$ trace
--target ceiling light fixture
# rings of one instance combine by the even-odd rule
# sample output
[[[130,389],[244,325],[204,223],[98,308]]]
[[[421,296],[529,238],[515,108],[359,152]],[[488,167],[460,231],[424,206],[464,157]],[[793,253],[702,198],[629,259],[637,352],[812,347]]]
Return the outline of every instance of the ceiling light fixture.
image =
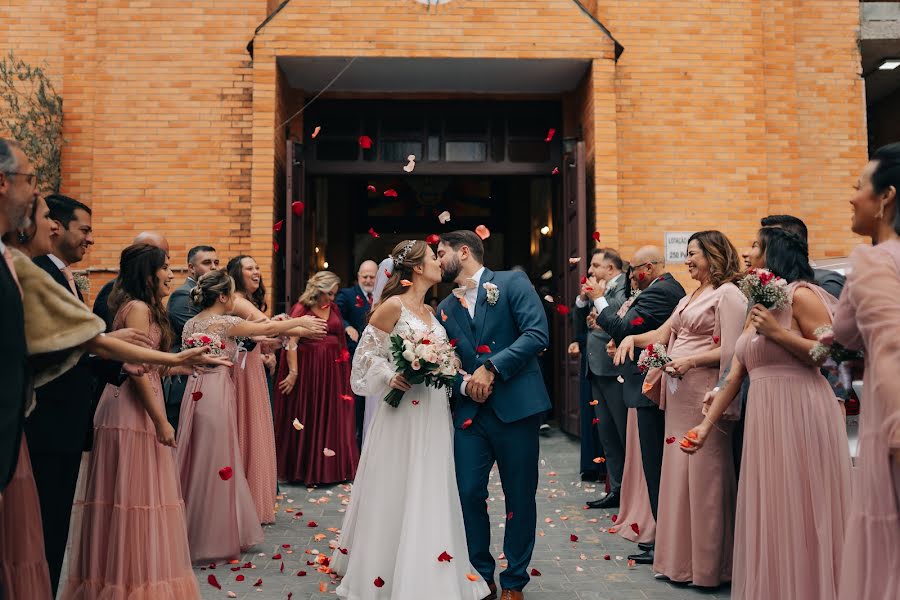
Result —
[[[887,71],[897,69],[900,65],[900,59],[896,58],[889,58],[884,60],[878,65],[878,70]]]

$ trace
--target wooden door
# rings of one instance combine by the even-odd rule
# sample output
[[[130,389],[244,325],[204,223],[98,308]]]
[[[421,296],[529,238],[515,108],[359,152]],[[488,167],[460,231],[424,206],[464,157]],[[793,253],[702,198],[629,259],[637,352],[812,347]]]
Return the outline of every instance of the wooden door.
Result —
[[[286,256],[284,295],[283,302],[287,310],[297,301],[306,284],[307,271],[309,230],[311,219],[310,211],[312,207],[307,204],[303,150],[302,144],[288,139],[286,158],[285,232],[285,258]],[[294,202],[303,202],[303,213],[298,217],[294,212]]]
[[[559,292],[559,302],[572,309],[579,291],[581,274],[586,269],[587,251],[586,171],[585,158],[585,145],[583,141],[577,141],[573,152],[564,155],[563,180],[563,194],[559,221],[562,225],[562,234],[559,238],[561,246],[557,253],[557,288]],[[554,352],[559,366],[556,385],[557,413],[560,429],[577,437],[580,433],[581,375],[579,358],[571,358],[567,351],[569,343],[574,341],[573,314],[559,321],[558,334],[554,342]],[[581,257],[581,261],[572,265],[569,258]]]

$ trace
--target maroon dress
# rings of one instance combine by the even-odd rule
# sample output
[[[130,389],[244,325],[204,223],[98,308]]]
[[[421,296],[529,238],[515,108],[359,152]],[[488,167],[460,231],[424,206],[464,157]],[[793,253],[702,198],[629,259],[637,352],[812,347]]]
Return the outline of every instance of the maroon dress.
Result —
[[[349,385],[350,362],[341,358],[346,345],[343,321],[337,306],[332,302],[327,323],[327,336],[321,340],[300,340],[297,350],[298,376],[293,390],[288,394],[283,394],[275,387],[275,422],[277,467],[279,480],[315,485],[348,481],[354,478],[359,458],[355,435],[355,399]],[[300,317],[312,312],[306,307],[297,303],[291,310],[291,317]],[[285,379],[289,369],[283,354],[276,382]],[[293,425],[295,418],[304,426],[299,432]]]

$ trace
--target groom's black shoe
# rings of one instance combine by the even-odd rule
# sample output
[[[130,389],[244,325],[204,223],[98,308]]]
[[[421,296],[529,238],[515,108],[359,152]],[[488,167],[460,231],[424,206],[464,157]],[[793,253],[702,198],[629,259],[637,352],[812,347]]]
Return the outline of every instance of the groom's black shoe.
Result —
[[[592,509],[603,509],[619,507],[620,503],[620,496],[618,492],[611,492],[604,497],[604,498],[593,501],[589,501],[585,504]]]
[[[497,587],[495,583],[487,583],[490,591],[489,595],[485,596],[482,600],[497,600]]]
[[[654,560],[654,551],[655,550],[651,549],[639,554],[630,555],[626,558],[630,561],[633,560],[637,564],[653,564]]]
[[[655,546],[654,543],[644,543],[642,542],[637,544],[639,549],[642,551],[647,552],[645,551],[653,550]]]

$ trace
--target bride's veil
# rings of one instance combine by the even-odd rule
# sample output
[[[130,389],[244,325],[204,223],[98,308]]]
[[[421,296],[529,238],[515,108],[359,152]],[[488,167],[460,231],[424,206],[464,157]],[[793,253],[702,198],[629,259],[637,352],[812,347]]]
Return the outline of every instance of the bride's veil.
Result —
[[[387,282],[389,277],[393,270],[393,259],[390,257],[386,257],[378,266],[378,270],[376,276],[375,286],[372,293],[373,295],[373,304],[377,304],[380,300],[380,297]]]

